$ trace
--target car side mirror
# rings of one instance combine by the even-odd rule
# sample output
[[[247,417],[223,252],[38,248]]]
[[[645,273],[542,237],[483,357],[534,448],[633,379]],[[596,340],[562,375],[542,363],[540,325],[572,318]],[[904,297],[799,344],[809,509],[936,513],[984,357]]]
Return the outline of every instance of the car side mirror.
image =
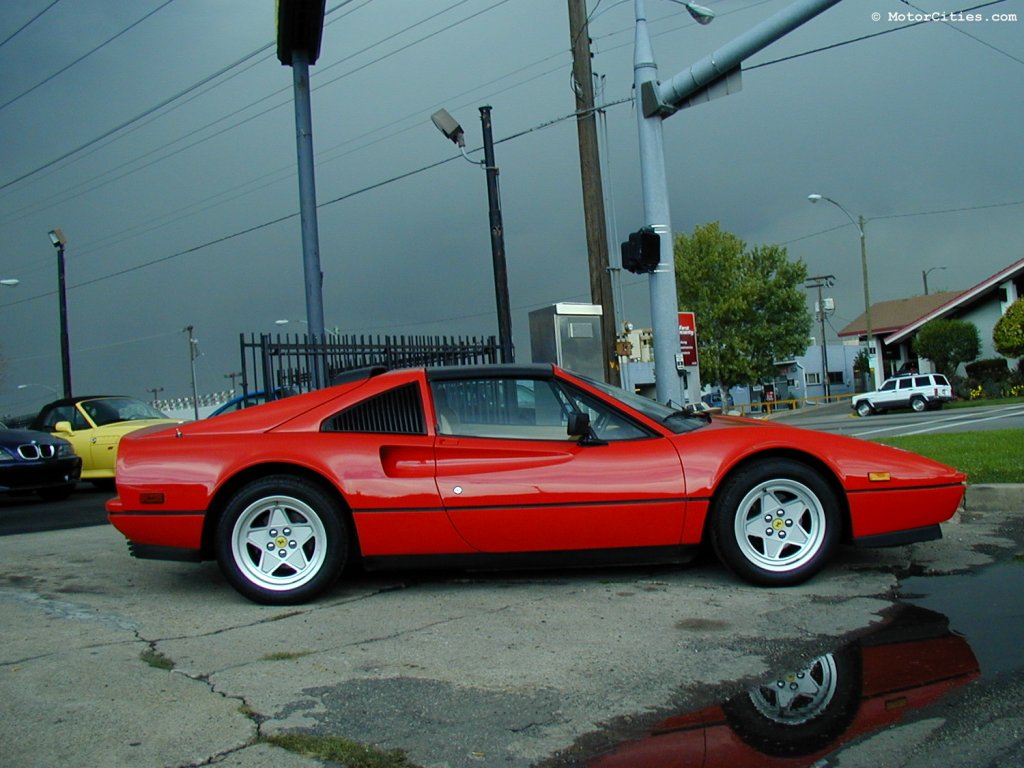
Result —
[[[67,434],[73,434],[72,426],[70,421],[58,421],[54,426],[54,431],[58,433]]]
[[[607,445],[606,441],[600,440],[594,432],[590,422],[590,418],[588,414],[579,412],[573,412],[568,415],[567,430],[568,437],[579,437],[579,445],[592,446]]]

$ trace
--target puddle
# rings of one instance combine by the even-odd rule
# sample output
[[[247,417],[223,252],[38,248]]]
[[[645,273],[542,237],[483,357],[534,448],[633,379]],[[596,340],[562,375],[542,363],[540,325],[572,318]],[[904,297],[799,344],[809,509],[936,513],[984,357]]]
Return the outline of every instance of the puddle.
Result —
[[[1024,630],[1024,561],[1018,559],[968,574],[910,578],[901,583],[902,597],[883,626],[838,649],[733,696],[715,706],[672,716],[653,726],[643,737],[622,743],[585,764],[591,768],[662,768],[692,766],[818,766],[830,764],[825,758],[881,730],[929,716],[929,709],[943,698],[983,676],[987,681],[1023,670],[1024,660],[1018,649]]]
[[[941,613],[949,618],[951,628],[966,637],[979,660],[982,673],[986,678],[1024,670],[1024,655],[1020,654],[1021,639],[1024,635],[1024,560],[1016,559],[967,574],[947,576],[908,578],[901,583],[901,592],[904,600]]]

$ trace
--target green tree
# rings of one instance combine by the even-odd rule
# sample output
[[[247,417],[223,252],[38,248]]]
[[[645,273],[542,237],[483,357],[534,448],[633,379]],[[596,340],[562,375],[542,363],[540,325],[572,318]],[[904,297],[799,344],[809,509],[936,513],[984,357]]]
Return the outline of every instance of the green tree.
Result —
[[[996,323],[993,329],[993,341],[996,351],[1006,357],[1016,358],[1024,357],[1024,298],[1017,300],[1008,308],[1006,312]]]
[[[808,344],[811,320],[801,286],[808,276],[805,263],[789,261],[785,248],[775,245],[758,246],[748,250],[745,243],[733,234],[722,231],[717,221],[694,228],[693,235],[677,234],[674,247],[679,308],[696,313],[699,358],[703,381],[718,383],[724,389],[776,376],[775,362],[805,352]]]
[[[980,351],[980,337],[976,326],[968,321],[953,319],[937,319],[927,323],[918,331],[913,343],[914,352],[920,357],[926,358],[932,362],[938,371],[950,377],[956,374],[959,365],[976,359]]]

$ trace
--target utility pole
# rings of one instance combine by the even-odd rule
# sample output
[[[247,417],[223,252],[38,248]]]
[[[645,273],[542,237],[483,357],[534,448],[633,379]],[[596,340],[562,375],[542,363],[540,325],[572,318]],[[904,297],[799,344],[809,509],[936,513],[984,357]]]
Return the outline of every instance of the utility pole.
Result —
[[[805,288],[817,288],[817,310],[816,314],[820,324],[822,359],[822,371],[824,391],[827,405],[831,394],[830,388],[828,359],[825,335],[825,308],[822,291],[823,287],[833,287],[836,278],[832,275],[809,277],[805,283]]]
[[[585,224],[587,241],[591,302],[602,306],[602,345],[606,381],[617,386],[620,380],[615,351],[616,331],[614,298],[609,263],[608,242],[596,118],[590,43],[585,0],[568,0],[569,27],[573,60],[573,84],[576,100],[578,139]]]
[[[195,361],[199,355],[197,338],[196,340],[193,335],[194,327],[188,324],[183,330],[187,337],[187,341],[189,350],[192,395],[195,421],[199,421],[198,400],[196,378]]]
[[[514,363],[514,350],[512,338],[510,301],[508,287],[507,263],[506,259],[503,232],[503,225],[498,184],[498,169],[495,162],[490,106],[481,106],[479,110],[481,118],[484,147],[484,168],[486,172],[493,265],[499,330],[499,340],[502,363]]]

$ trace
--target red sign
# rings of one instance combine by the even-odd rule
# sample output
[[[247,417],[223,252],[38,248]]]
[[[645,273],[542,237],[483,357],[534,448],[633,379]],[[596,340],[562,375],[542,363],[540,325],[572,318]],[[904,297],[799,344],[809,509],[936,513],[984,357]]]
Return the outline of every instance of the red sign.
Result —
[[[678,312],[681,361],[684,366],[698,366],[697,342],[695,316],[693,312]]]

